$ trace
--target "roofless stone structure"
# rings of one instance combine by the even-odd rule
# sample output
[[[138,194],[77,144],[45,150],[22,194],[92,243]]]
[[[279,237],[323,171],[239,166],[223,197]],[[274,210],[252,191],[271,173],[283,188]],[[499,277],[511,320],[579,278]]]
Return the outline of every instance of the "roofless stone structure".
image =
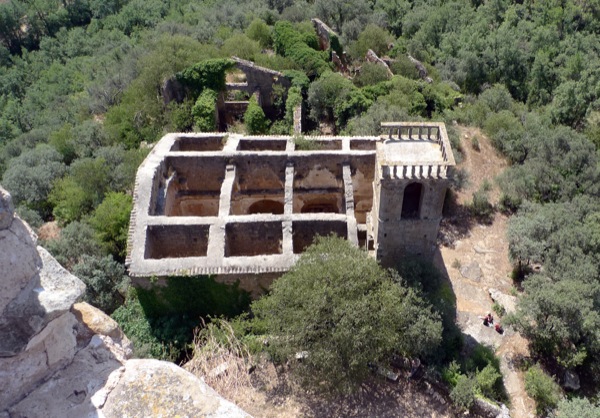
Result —
[[[241,287],[253,291],[267,287],[273,279],[289,269],[316,235],[336,234],[361,247],[372,250],[385,266],[402,254],[430,254],[434,248],[449,176],[454,161],[444,123],[383,123],[389,134],[379,137],[316,137],[310,139],[314,150],[303,150],[290,136],[246,136],[234,134],[204,133],[169,134],[162,138],[139,168],[136,181],[127,260],[130,274],[138,284],[146,278],[176,275],[215,275],[219,281],[230,282],[241,280]]]

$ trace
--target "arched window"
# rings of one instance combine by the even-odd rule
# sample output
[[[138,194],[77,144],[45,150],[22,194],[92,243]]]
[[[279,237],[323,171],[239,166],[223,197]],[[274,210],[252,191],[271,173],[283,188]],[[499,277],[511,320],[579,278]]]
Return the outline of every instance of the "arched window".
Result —
[[[262,213],[279,214],[284,214],[284,207],[283,203],[271,200],[261,200],[254,203],[250,206],[248,210],[248,214],[258,214]]]
[[[418,183],[411,183],[407,185],[404,191],[403,201],[401,215],[401,219],[419,219],[420,217],[421,201],[423,188],[422,184]]]

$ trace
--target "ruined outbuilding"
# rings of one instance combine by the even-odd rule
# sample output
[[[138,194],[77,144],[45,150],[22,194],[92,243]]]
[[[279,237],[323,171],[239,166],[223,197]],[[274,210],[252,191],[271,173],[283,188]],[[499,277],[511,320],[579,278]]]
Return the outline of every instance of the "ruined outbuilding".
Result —
[[[241,280],[240,287],[254,292],[267,287],[273,279],[289,269],[316,236],[334,234],[345,238],[356,245],[372,251],[383,264],[391,265],[396,257],[405,254],[431,254],[435,244],[449,177],[454,161],[444,123],[386,123],[388,134],[381,137],[317,137],[310,140],[312,150],[302,150],[292,137],[250,137],[241,135],[212,133],[168,134],[160,140],[138,170],[131,221],[127,263],[134,281],[151,277],[213,275],[220,281],[229,282]]]

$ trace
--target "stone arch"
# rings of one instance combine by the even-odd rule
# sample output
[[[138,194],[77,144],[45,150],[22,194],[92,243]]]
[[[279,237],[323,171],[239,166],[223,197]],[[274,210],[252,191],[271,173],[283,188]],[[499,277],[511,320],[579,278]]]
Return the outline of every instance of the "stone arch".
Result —
[[[253,203],[248,209],[248,214],[258,214],[262,213],[273,214],[284,214],[284,204],[278,201],[265,199],[266,200],[260,200]]]
[[[421,206],[423,193],[423,184],[416,182],[414,182],[407,185],[404,190],[402,207],[401,216],[402,219],[420,219]]]

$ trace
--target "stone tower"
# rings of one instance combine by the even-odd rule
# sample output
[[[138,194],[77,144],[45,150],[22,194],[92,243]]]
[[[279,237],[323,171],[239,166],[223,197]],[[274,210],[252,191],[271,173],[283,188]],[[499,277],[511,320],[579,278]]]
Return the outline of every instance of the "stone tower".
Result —
[[[452,168],[455,164],[444,123],[394,123],[382,123],[383,128],[389,130],[388,138],[377,144],[373,202],[369,228],[372,235],[377,258],[385,266],[391,266],[400,255],[411,254],[427,256],[432,254],[435,245],[444,201]]]

